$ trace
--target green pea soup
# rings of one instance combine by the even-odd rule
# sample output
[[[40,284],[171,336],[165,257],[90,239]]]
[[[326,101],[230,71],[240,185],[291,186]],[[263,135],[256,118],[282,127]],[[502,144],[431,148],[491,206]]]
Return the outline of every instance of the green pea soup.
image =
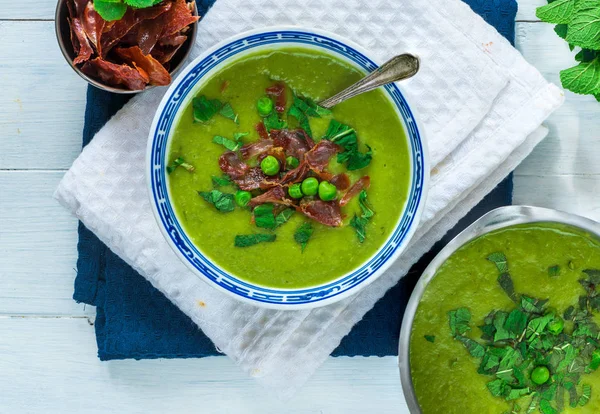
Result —
[[[222,176],[218,161],[225,148],[212,142],[214,135],[231,137],[236,133],[250,133],[242,139],[245,144],[260,139],[254,127],[261,119],[257,110],[257,100],[265,95],[265,89],[278,80],[287,84],[288,104],[292,99],[292,90],[299,95],[306,96],[316,101],[329,97],[360,79],[364,74],[347,63],[327,54],[303,48],[281,48],[253,53],[230,64],[201,85],[194,95],[228,102],[238,115],[238,124],[220,115],[205,123],[194,123],[191,102],[181,111],[170,143],[169,162],[181,156],[196,168],[193,174],[179,167],[168,176],[168,189],[176,214],[186,233],[203,254],[220,267],[243,280],[274,288],[298,288],[312,286],[333,280],[357,268],[377,252],[393,231],[406,204],[411,173],[408,145],[403,126],[391,102],[380,89],[369,92],[342,103],[333,108],[332,115],[321,118],[309,118],[315,141],[324,135],[332,118],[355,128],[362,149],[366,144],[372,148],[372,161],[368,167],[347,173],[352,182],[367,174],[371,180],[368,197],[375,213],[368,226],[366,240],[361,244],[349,222],[361,210],[356,198],[342,208],[344,226],[329,227],[313,222],[313,234],[304,251],[294,239],[294,232],[309,219],[296,212],[288,222],[275,230],[276,241],[242,248],[234,246],[234,236],[258,233],[248,210],[237,207],[233,212],[221,213],[198,195],[198,191],[209,191],[213,189],[212,176]],[[344,171],[334,158],[327,167],[334,174]],[[234,193],[236,188],[226,187],[221,191]]]
[[[499,271],[487,257],[492,253],[501,252],[506,256],[515,292],[535,298],[548,299],[547,307],[554,309],[560,315],[571,306],[577,307],[580,296],[586,294],[578,280],[584,278],[584,269],[600,269],[600,240],[573,227],[549,223],[535,223],[515,226],[495,231],[471,241],[453,253],[439,269],[425,290],[413,321],[410,343],[410,366],[415,393],[423,414],[440,413],[450,414],[491,413],[525,413],[533,397],[529,395],[510,401],[492,395],[487,384],[496,377],[478,373],[480,359],[470,355],[461,341],[454,339],[450,329],[448,312],[465,306],[471,313],[470,330],[464,336],[481,342],[482,330],[478,327],[484,325],[484,318],[492,311],[510,312],[516,306],[498,283]],[[563,413],[600,413],[600,370],[582,375],[577,390],[581,393],[582,384],[591,385],[591,399],[584,407],[571,408],[567,391],[563,388],[565,403]],[[600,322],[600,317],[593,315],[594,322]],[[531,366],[525,373],[526,377],[531,375]],[[572,328],[566,321],[565,332]],[[550,404],[556,409],[556,397]]]

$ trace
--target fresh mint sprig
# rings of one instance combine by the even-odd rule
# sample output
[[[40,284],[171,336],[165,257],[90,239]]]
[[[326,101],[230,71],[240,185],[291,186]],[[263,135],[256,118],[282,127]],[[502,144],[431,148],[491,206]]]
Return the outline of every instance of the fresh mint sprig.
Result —
[[[577,94],[592,94],[600,102],[600,0],[548,0],[548,4],[540,7],[536,10],[536,16],[544,22],[556,24],[555,33],[569,43],[571,50],[577,48],[581,49],[575,58],[580,64],[560,72],[560,77],[563,87]]]

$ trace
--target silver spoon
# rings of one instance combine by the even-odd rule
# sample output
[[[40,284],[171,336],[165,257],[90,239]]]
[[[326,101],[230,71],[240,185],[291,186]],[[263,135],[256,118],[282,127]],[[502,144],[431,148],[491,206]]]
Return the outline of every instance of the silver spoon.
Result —
[[[392,58],[374,71],[357,82],[334,96],[320,102],[319,105],[328,109],[348,99],[386,84],[409,78],[415,75],[419,69],[419,58],[411,54],[403,54]]]

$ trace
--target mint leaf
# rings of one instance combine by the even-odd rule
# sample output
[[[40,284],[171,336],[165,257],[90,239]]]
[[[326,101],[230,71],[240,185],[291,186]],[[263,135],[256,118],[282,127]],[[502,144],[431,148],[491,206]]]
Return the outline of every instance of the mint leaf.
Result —
[[[498,278],[497,280],[500,286],[511,299],[515,302],[517,302],[517,297],[514,291],[514,285],[511,276],[507,273],[502,273]]]
[[[562,24],[568,23],[571,21],[575,8],[575,0],[557,0],[544,6],[537,8],[536,12],[536,16],[543,21],[549,23]]]
[[[308,117],[298,106],[292,105],[288,111],[288,115],[291,116],[297,120],[299,125],[306,133],[309,137],[313,137]]]
[[[548,268],[548,274],[550,277],[554,277],[559,276],[560,272],[560,266],[556,265]]]
[[[193,112],[194,122],[206,122],[210,120],[213,116],[217,114],[223,105],[218,99],[210,100],[203,96],[198,97],[194,97],[192,102],[193,108]]]
[[[346,167],[351,171],[360,169],[369,165],[372,159],[372,149],[367,145],[368,150],[365,154],[360,152],[358,146],[358,139],[355,130],[349,126],[332,119],[324,138],[330,140],[343,148],[344,152],[338,153],[337,158],[337,162],[341,164],[346,163]]]
[[[127,10],[127,5],[120,2],[109,1],[103,0],[94,0],[93,5],[95,10],[103,19],[107,21],[111,21],[120,20],[125,14]]]
[[[301,225],[296,231],[294,235],[294,239],[297,243],[301,245],[302,252],[305,250],[306,246],[312,235],[313,231],[312,225],[309,221]]]
[[[275,227],[278,227],[286,223],[293,215],[295,211],[291,208],[287,208],[285,209],[276,215],[275,220]]]
[[[233,121],[237,124],[239,124],[238,116],[234,111],[232,107],[229,103],[225,103],[221,108],[219,112],[220,114],[221,115]]]
[[[539,404],[539,408],[542,413],[545,414],[557,414],[557,410],[551,405],[550,401],[549,401],[545,399],[541,399]]]
[[[563,39],[566,39],[568,29],[568,25],[566,24],[560,24],[555,26],[554,30],[557,35]]]
[[[370,204],[367,199],[367,194],[366,190],[362,190],[359,196],[359,204],[361,208],[362,212],[361,216],[356,215],[351,219],[350,226],[354,228],[360,243],[363,243],[366,238],[366,227],[373,216],[375,214]]]
[[[471,317],[470,311],[464,307],[448,312],[450,328],[453,336],[463,335],[470,330],[469,324]]]
[[[496,379],[487,383],[486,385],[491,394],[496,397],[502,397],[508,393],[510,389],[510,388],[506,383],[506,382],[500,379]]]
[[[424,338],[429,342],[434,343],[435,341],[435,336],[431,335],[424,335]]]
[[[254,208],[253,213],[255,221],[256,226],[260,228],[273,229],[276,227],[275,217],[273,211],[273,204],[265,203],[267,204],[261,204]]]
[[[506,256],[501,252],[497,252],[490,254],[487,258],[487,260],[495,264],[497,268],[499,273],[507,273],[509,269]]]
[[[566,39],[569,43],[583,48],[596,50],[600,48],[600,3],[596,0],[578,0],[577,9],[569,23]]]
[[[167,174],[171,174],[176,168],[181,166],[181,167],[185,168],[188,172],[194,172],[196,168],[192,165],[186,162],[183,157],[179,157],[173,161],[170,165],[166,167]]]
[[[593,60],[597,57],[598,53],[598,51],[587,49],[582,49],[576,54],[575,59],[576,61],[581,62],[589,62]]]
[[[527,295],[521,295],[521,307],[525,312],[532,313],[543,313],[543,308],[548,301],[546,300],[540,300],[526,296]]]
[[[560,77],[562,85],[567,89],[579,94],[593,94],[600,93],[600,60],[597,58],[589,62],[580,62],[577,66],[564,70],[560,72]]]
[[[215,135],[217,136],[214,136],[212,142],[223,146],[227,149],[231,151],[236,151],[241,147],[242,143],[234,141],[219,135]]]
[[[255,245],[259,243],[266,242],[273,242],[277,239],[275,234],[252,234],[250,235],[239,235],[235,236],[235,239],[234,243],[235,247],[247,247]]]
[[[224,175],[220,177],[216,176],[211,176],[214,188],[215,187],[221,187],[231,185],[231,180],[229,176],[224,174]]]
[[[527,325],[528,315],[520,310],[515,308],[509,315],[506,320],[505,325],[506,330],[512,333],[515,337],[519,337],[525,329]]]
[[[519,398],[530,393],[530,389],[528,388],[524,388],[518,389],[512,388],[506,397],[506,400],[511,401],[509,400],[514,400]]]
[[[213,204],[216,209],[221,212],[229,212],[234,211],[235,207],[234,198],[233,194],[224,193],[218,190],[213,190],[209,192],[197,192],[203,199],[212,204]]]
[[[272,113],[263,119],[263,122],[268,133],[272,130],[280,130],[286,128],[287,128],[287,122],[283,120],[280,119],[278,113],[274,111]]]
[[[475,341],[467,337],[462,336],[458,335],[460,336],[456,336],[456,339],[462,342],[469,352],[473,357],[479,358],[483,357],[485,353],[485,349],[482,345]]]
[[[589,401],[591,397],[591,386],[587,384],[583,384],[582,389],[582,394],[580,397],[578,401],[578,405],[581,406],[585,406]]]
[[[124,0],[125,3],[135,8],[144,8],[152,6],[157,1],[155,0]]]

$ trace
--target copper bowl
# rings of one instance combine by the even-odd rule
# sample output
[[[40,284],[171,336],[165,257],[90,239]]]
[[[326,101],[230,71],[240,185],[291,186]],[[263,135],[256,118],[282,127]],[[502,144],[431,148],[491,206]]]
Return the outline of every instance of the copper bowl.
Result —
[[[66,0],[58,0],[55,16],[55,29],[58,42],[62,53],[66,60],[74,71],[82,78],[95,87],[110,92],[120,94],[135,94],[156,87],[152,85],[147,85],[144,89],[138,90],[132,90],[105,84],[98,80],[90,77],[81,71],[79,67],[73,63],[76,55],[71,42],[70,31],[70,27],[68,21],[68,10]],[[198,20],[192,26],[187,39],[170,61],[171,67],[170,73],[173,78],[182,68],[184,63],[191,51],[197,35]],[[194,6],[192,12],[194,16],[198,16],[197,8],[194,1]]]

